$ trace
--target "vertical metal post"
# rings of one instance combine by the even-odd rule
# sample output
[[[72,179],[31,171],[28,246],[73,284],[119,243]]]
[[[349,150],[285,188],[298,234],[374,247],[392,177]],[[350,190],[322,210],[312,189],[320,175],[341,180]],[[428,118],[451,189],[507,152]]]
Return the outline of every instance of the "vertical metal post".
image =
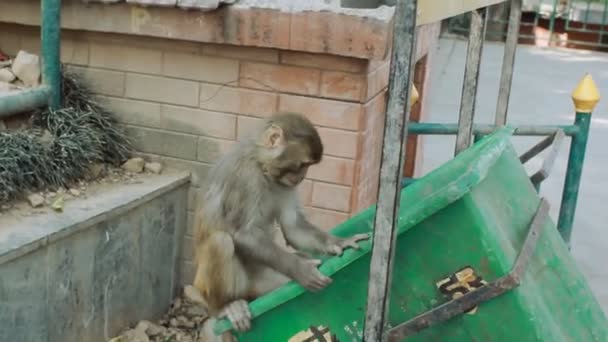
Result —
[[[507,121],[508,102],[509,102],[516,51],[519,35],[521,16],[522,0],[511,0],[507,37],[506,38],[502,66],[501,77],[499,85],[499,90],[495,120],[495,125],[500,126],[504,126]]]
[[[586,75],[574,91],[572,96],[576,111],[575,125],[579,128],[579,132],[572,137],[566,175],[558,221],[558,230],[569,247],[576,207],[587,143],[588,138],[592,112],[600,98],[599,92],[590,75]]]
[[[458,127],[458,132],[456,140],[455,156],[459,153],[470,146],[471,142],[478,81],[484,40],[486,28],[488,7],[471,11],[471,20],[469,34],[466,63],[462,91]]]
[[[388,92],[388,99],[384,130],[377,205],[375,211],[373,240],[363,341],[370,342],[379,342],[387,340],[385,329],[388,318],[389,294],[393,258],[394,254],[395,228],[397,223],[401,189],[401,178],[404,161],[406,156],[404,152],[407,135],[407,124],[410,114],[410,102],[411,82],[414,58],[417,9],[417,0],[398,0],[396,5],[390,73]]]
[[[549,33],[548,46],[552,46],[551,45],[553,41],[553,34],[557,12],[557,10],[558,0],[554,0],[553,3],[552,13],[551,14],[549,26]]]
[[[42,77],[42,81],[49,89],[49,95],[48,104],[51,109],[58,109],[61,105],[61,80],[60,57],[61,31],[61,0],[41,0],[41,33]]]

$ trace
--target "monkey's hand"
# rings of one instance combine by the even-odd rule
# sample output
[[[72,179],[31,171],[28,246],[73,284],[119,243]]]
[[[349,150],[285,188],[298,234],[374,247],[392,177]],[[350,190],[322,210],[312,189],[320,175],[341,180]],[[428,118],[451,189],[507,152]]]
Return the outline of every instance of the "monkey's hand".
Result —
[[[369,234],[358,234],[347,238],[340,238],[334,237],[330,240],[327,248],[327,252],[334,255],[342,255],[344,248],[350,247],[355,249],[359,249],[358,241],[365,240],[369,238]]]
[[[315,259],[299,259],[298,263],[294,270],[292,278],[301,285],[308,290],[314,292],[318,291],[330,284],[332,280],[328,277],[324,275],[319,271],[317,267],[321,262],[321,260]]]
[[[251,327],[251,314],[246,300],[237,300],[232,302],[225,307],[220,314],[219,317],[227,317],[237,331],[241,332],[249,330]]]

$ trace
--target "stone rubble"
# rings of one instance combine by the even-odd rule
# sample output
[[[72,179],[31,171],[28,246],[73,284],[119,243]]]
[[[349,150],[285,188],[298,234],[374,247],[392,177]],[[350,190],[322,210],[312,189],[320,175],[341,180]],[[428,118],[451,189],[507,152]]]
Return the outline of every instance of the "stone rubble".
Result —
[[[161,319],[156,322],[145,320],[138,322],[136,326],[109,340],[108,342],[162,342],[166,341],[179,342],[205,342],[199,334],[201,328],[208,317],[206,309],[200,301],[200,294],[190,286],[185,286],[182,296],[175,298],[168,311]]]
[[[37,87],[40,83],[41,70],[40,63],[40,59],[37,55],[29,53],[21,49],[18,53],[13,62],[11,67],[12,73],[28,87]]]
[[[135,157],[128,160],[122,165],[122,167],[125,171],[135,173],[139,173],[143,172],[145,164],[145,160],[143,158],[139,157]]]
[[[39,56],[28,52],[24,50],[20,50],[14,59],[9,59],[0,61],[0,96],[28,88],[33,88],[39,86],[41,82],[41,68]]]

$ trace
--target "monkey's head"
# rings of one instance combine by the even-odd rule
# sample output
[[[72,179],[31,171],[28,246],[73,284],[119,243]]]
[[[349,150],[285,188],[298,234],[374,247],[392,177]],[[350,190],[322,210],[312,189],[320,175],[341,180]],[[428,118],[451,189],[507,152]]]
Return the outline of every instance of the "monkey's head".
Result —
[[[265,175],[272,181],[282,186],[294,187],[301,183],[311,165],[317,164],[321,161],[323,153],[323,144],[317,131],[309,120],[299,113],[278,113],[267,119],[258,141],[258,160]]]

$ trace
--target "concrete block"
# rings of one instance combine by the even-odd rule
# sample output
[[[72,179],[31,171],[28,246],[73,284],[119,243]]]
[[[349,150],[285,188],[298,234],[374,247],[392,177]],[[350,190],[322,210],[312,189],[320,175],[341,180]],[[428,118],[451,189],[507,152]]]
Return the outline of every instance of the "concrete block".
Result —
[[[104,312],[101,307],[95,306],[94,285],[95,279],[91,270],[95,261],[94,251],[98,240],[106,238],[99,235],[100,231],[94,228],[78,234],[72,239],[63,239],[49,246],[47,255],[48,265],[48,289],[48,315],[54,319],[49,319],[49,341],[93,341],[104,335],[104,328],[103,323]]]
[[[178,53],[166,52],[163,61],[163,74],[172,77],[222,84],[232,82],[236,84],[239,74],[239,62],[232,59],[204,56],[186,53]]]
[[[275,113],[278,105],[278,94],[270,92],[230,87],[201,83],[200,108],[216,111],[255,116],[260,117],[266,117]]]
[[[279,101],[279,110],[286,111],[292,111],[304,113],[314,124],[322,126],[350,130],[358,130],[360,126],[360,121],[362,110],[362,105],[357,103],[323,99],[311,97],[288,95],[281,95]]]
[[[278,63],[279,59],[279,53],[277,49],[238,46],[219,44],[207,44],[203,46],[203,53],[207,55],[230,58],[243,60],[267,62],[274,63]]]
[[[122,123],[135,125],[154,128],[161,128],[160,109],[160,104],[151,102],[142,101],[113,97],[97,96],[101,103],[114,113],[116,118]]]
[[[105,330],[109,336],[103,338],[110,338],[116,335],[127,325],[135,324],[135,320],[139,315],[138,306],[142,304],[137,302],[140,284],[139,279],[141,275],[140,253],[141,253],[139,240],[141,232],[141,222],[132,217],[124,217],[119,219],[101,223],[99,227],[102,239],[98,240],[93,250],[94,260],[92,267],[92,275],[94,280],[93,289],[93,307],[105,313]]]
[[[163,128],[170,130],[187,133],[201,135],[218,138],[229,139],[234,139],[236,135],[236,116],[232,114],[228,114],[217,112],[178,106],[162,105],[161,110],[161,118]]]
[[[129,46],[101,43],[92,43],[90,46],[90,66],[123,71],[128,71],[142,73],[161,74],[162,51]]]
[[[306,95],[316,95],[319,93],[320,71],[313,69],[289,66],[244,62],[241,64],[239,85],[243,87],[263,90],[268,91],[276,91]]]
[[[122,72],[80,67],[68,66],[68,70],[72,71],[80,76],[85,84],[90,87],[91,91],[95,93],[95,94],[122,97],[125,92],[125,74]]]
[[[46,250],[38,250],[32,253],[27,254],[22,258],[10,261],[0,265],[0,335],[3,340],[31,342],[46,341],[48,333],[48,324],[46,307],[47,297],[47,284],[46,279],[47,275]]]
[[[355,161],[347,159],[337,158],[327,156],[323,158],[321,163],[310,167],[307,177],[311,179],[331,183],[349,186],[353,185],[354,181],[355,165]]]
[[[349,212],[351,208],[351,188],[344,186],[319,182],[314,182],[312,193],[312,200],[311,202],[314,207],[345,212]]]
[[[149,75],[133,74],[129,73],[126,77],[126,97],[143,100],[189,106],[192,107],[197,107],[199,103],[199,84],[196,82]]]

